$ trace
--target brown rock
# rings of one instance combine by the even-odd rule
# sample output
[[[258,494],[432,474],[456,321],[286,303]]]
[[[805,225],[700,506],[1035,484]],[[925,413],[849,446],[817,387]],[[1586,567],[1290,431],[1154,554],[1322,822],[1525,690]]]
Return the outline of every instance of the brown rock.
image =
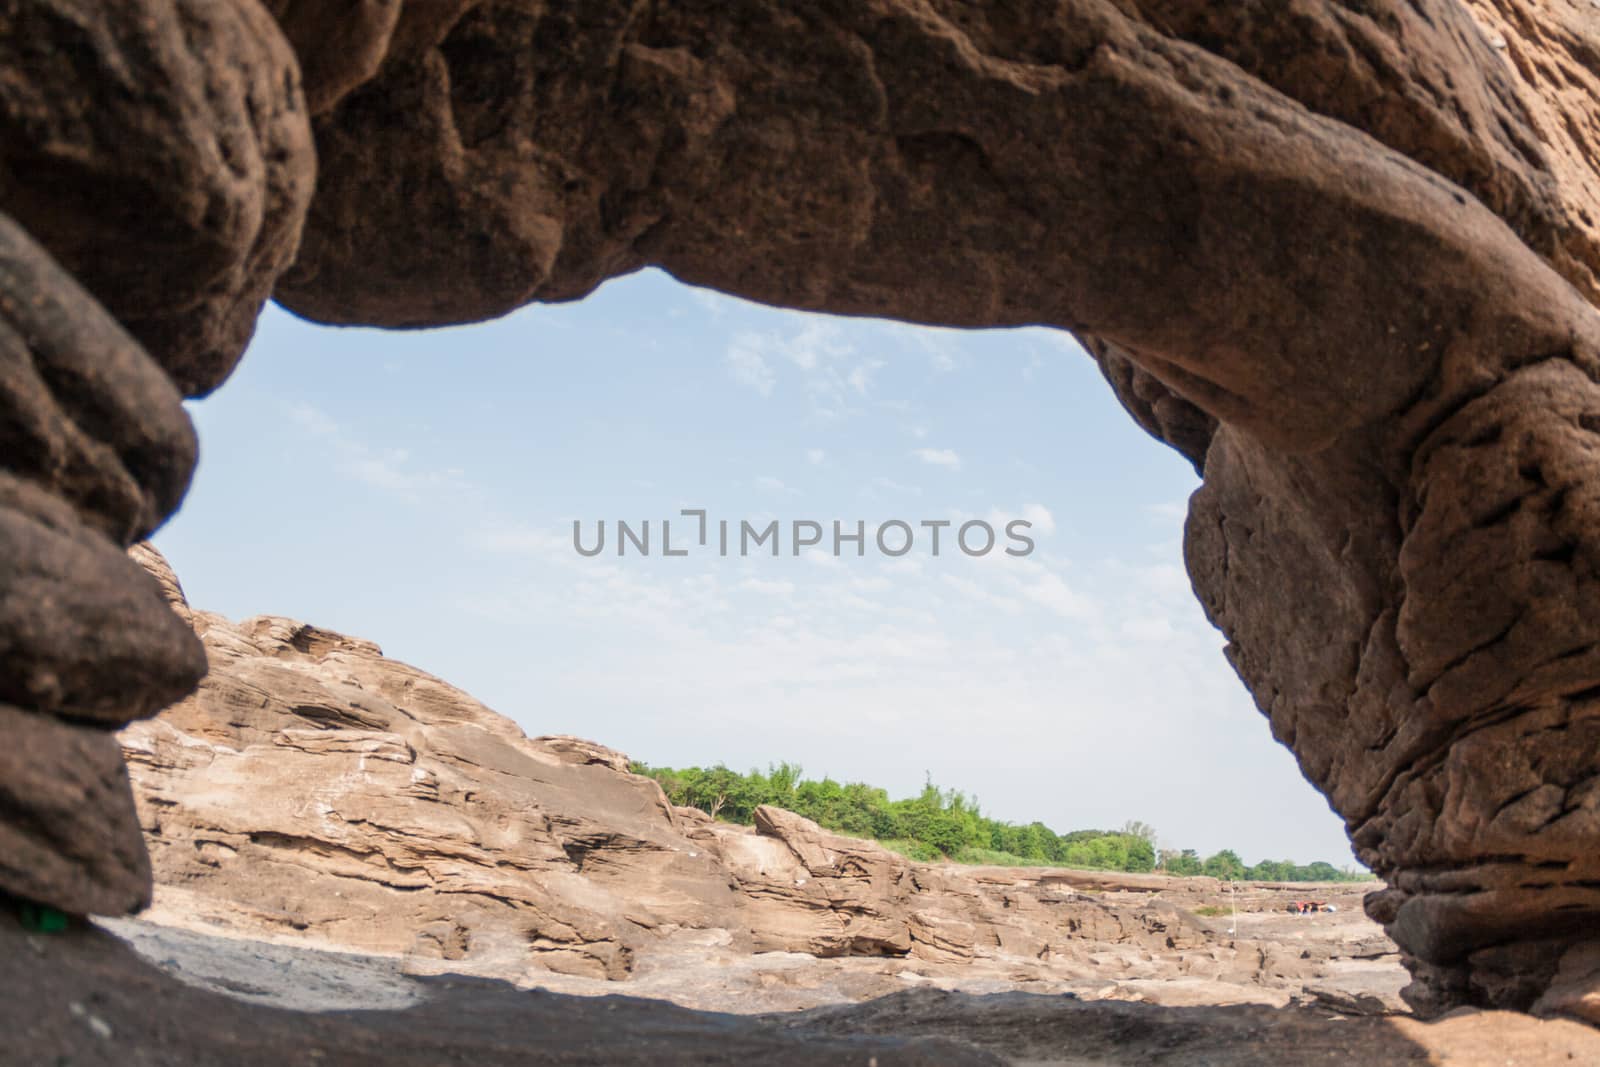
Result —
[[[123,732],[156,865],[164,884],[201,895],[245,925],[281,933],[303,930],[325,942],[422,958],[466,958],[516,976],[528,968],[616,979],[628,976],[634,951],[666,923],[704,927],[731,904],[725,875],[678,834],[657,784],[597,762],[570,759],[581,746],[528,741],[512,724],[435,678],[382,658],[375,645],[289,620],[259,617],[237,627],[216,616],[194,612],[213,666],[197,694],[156,719]]]
[[[90,0],[3,0],[0,11],[0,205],[74,274],[149,351],[186,395],[204,394],[227,377],[253,332],[255,319],[277,276],[293,258],[313,179],[315,162],[295,58],[271,18],[256,0],[150,0],[111,4]]]
[[[469,1063],[483,1067],[529,1067],[579,1062],[648,1065],[741,1065],[753,1063],[807,1067],[818,1062],[878,1064],[882,1067],[992,1067],[1005,1059],[945,1038],[838,1036],[829,1025],[797,1031],[794,1015],[743,1020],[723,1014],[697,1013],[657,1000],[620,997],[560,997],[456,975],[419,984],[419,1003],[405,1011],[284,1011],[200,989],[161,972],[103,931],[79,928],[51,937],[28,936],[0,909],[0,983],[11,992],[0,1004],[0,1025],[7,1037],[7,1056],[22,1064],[70,1062],[88,1067],[111,1067],[130,1062],[204,1064],[226,1062],[234,1067],[274,1067],[286,1063],[337,1063],[344,1067],[431,1067],[443,1063]]]
[[[1311,973],[1274,961],[1252,942],[1223,939],[1174,902],[1215,899],[1216,881],[1094,872],[917,865],[873,842],[838,835],[779,807],[760,807],[751,828],[716,822],[702,812],[672,807],[654,781],[630,774],[623,753],[559,734],[529,740],[511,723],[444,682],[382,656],[374,644],[279,617],[257,617],[240,624],[190,609],[212,667],[196,695],[121,734],[158,878],[157,916],[235,932],[401,955],[416,969],[456,968],[539,983],[630,982],[706,1006],[738,1006],[730,974],[763,988],[772,977],[751,953],[805,954],[819,966],[883,960],[875,984],[859,971],[802,971],[783,1004],[800,1008],[857,988],[863,993],[896,987],[894,965],[952,982],[1041,982],[1065,989],[1115,966],[1150,984],[1124,993],[1153,998],[1161,980],[1195,974],[1195,953],[1207,954],[1208,990],[1226,986],[1227,999],[1289,998]],[[140,555],[176,589],[157,553],[145,547]]]
[[[1088,334],[1117,393],[1142,424],[1205,466],[1186,549],[1196,587],[1277,733],[1349,822],[1365,858],[1403,890],[1394,934],[1428,967],[1495,967],[1479,949],[1593,919],[1588,800],[1595,746],[1555,740],[1587,721],[1595,626],[1585,617],[1582,399],[1553,414],[1549,396],[1583,397],[1597,374],[1600,328],[1577,291],[1594,296],[1592,101],[1573,90],[1594,77],[1581,36],[1592,17],[1563,2],[1548,25],[1509,0],[1475,8],[1515,30],[1500,49],[1453,3],[1096,4],[932,13],[887,0],[849,9],[655,7],[649,19],[559,4],[533,11],[483,4],[458,21],[436,49],[389,65],[317,126],[327,165],[301,259],[279,290],[290,305],[319,319],[410,325],[487,317],[529,300],[578,297],[606,276],[654,263],[687,280],[776,304],[962,325],[1053,323]],[[1493,423],[1538,455],[1485,440],[1500,467],[1488,492],[1480,464],[1429,443]],[[1545,875],[1482,861],[1522,849],[1530,833]],[[1521,992],[1485,971],[1480,1002],[1525,1005]]]
[[[308,110],[314,116],[328,110],[354,88],[373,77],[386,54],[401,13],[404,0],[359,0],[353,3],[329,5],[311,0],[264,0],[276,19],[298,58]]]
[[[48,903],[72,913],[114,915],[140,911],[151,902],[151,870],[133,808],[128,776],[115,737],[107,732],[0,704],[0,783],[0,885],[7,893]]]
[[[117,547],[77,524],[70,510],[0,471],[0,641],[0,702],[116,725],[154,713],[191,690],[205,670],[204,650],[162,599],[158,585]]]
[[[0,703],[117,723],[153,713],[191,690],[206,668],[194,636],[163,602],[155,583],[120,550],[153,530],[180,501],[195,463],[194,434],[175,389],[143,352],[17,225],[0,215],[0,439],[5,445],[0,473],[0,687]]]
[[[121,552],[124,544],[153,530],[180,501],[195,461],[194,435],[175,388],[135,342],[11,220],[0,214],[0,730],[7,740],[0,758],[0,890],[75,912],[126,913],[149,903],[150,871],[119,751],[111,735],[84,720],[116,725],[154,712],[189,691],[206,668],[202,650],[190,629],[165,603],[156,583]]]
[[[5,469],[70,503],[83,521],[120,545],[146,537],[177,507],[188,486],[197,457],[193,428],[169,379],[115,321],[12,220],[0,214],[0,441]]]
[[[155,580],[163,598],[171,609],[186,626],[193,627],[193,616],[180,582],[164,556],[147,542],[139,542],[128,549],[128,556]]]
[[[532,744],[543,747],[565,762],[582,765],[600,765],[622,773],[629,773],[630,761],[626,754],[591,741],[569,735],[544,735],[532,739]]]

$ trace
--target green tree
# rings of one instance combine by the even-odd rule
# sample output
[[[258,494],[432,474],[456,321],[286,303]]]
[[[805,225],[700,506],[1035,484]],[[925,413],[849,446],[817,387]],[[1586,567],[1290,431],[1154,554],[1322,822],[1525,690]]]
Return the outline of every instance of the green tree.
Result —
[[[1239,856],[1232,850],[1224,849],[1206,859],[1201,868],[1205,875],[1225,880],[1239,880],[1244,877],[1245,866]]]
[[[630,771],[655,778],[673,804],[695,807],[720,819],[748,824],[758,806],[769,803],[791,810],[832,831],[891,842],[907,855],[924,860],[954,857],[968,862],[1046,864],[1138,872],[1159,868],[1176,877],[1203,873],[1226,879],[1285,880],[1350,880],[1368,877],[1363,871],[1340,869],[1321,861],[1301,867],[1288,860],[1266,860],[1247,868],[1233,850],[1224,850],[1202,861],[1192,849],[1156,851],[1154,828],[1134,819],[1116,832],[1082,828],[1060,835],[1038,820],[1020,825],[984,817],[976,799],[954,789],[941,789],[928,777],[919,795],[892,801],[885,790],[864,783],[806,779],[799,764],[783,761],[741,774],[721,765],[675,769],[633,762]]]
[[[1203,865],[1195,849],[1184,849],[1180,851],[1166,850],[1163,854],[1166,858],[1163,865],[1168,873],[1179,876],[1195,876],[1203,873]]]

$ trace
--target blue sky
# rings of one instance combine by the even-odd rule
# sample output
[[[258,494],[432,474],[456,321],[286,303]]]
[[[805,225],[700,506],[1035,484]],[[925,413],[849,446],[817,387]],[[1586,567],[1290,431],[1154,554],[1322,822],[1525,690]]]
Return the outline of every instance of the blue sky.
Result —
[[[1351,862],[1340,823],[1269,734],[1189,590],[1180,555],[1183,508],[1197,481],[1186,463],[1133,426],[1076,342],[1056,330],[952,331],[768,309],[645,272],[611,282],[580,304],[533,307],[495,323],[424,332],[324,329],[270,308],[238,373],[212,398],[190,405],[202,439],[201,469],[183,510],[157,537],[195,605],[232,617],[277,613],[354,634],[467,690],[533,733],[579,733],[655,764],[801,762],[808,775],[870,781],[901,796],[933,780],[975,794],[990,815],[1069,829],[1151,822],[1165,845],[1264,857]],[[879,522],[1027,518],[1037,547],[1030,557],[930,555],[925,540],[904,557],[761,556],[581,557],[571,547],[574,518],[591,541],[597,520],[659,523],[685,507],[734,521]]]

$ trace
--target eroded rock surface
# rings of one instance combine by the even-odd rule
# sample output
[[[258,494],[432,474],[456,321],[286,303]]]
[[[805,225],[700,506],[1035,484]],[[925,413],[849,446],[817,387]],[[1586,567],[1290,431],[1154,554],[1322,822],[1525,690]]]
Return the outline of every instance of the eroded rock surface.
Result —
[[[15,218],[133,334],[187,395],[209,392],[227,376],[245,349],[259,312],[280,273],[294,257],[314,178],[314,153],[296,57],[258,0],[139,0],[109,4],[95,0],[6,0],[0,4],[0,209]]]
[[[150,902],[150,872],[116,742],[109,731],[136,716],[152,714],[190,690],[206,668],[200,643],[166,603],[156,581],[123,553],[124,545],[151,532],[182,497],[195,461],[195,438],[176,389],[139,346],[14,222],[0,214],[0,721],[0,888],[80,912],[124,914]]]
[[[1399,972],[1394,946],[1358,913],[1361,887],[1340,887],[1345,925],[1307,924],[1287,943],[1246,931],[1282,913],[1282,899],[1305,888],[1240,893],[1245,929],[1235,937],[1192,913],[1201,901],[1218,899],[1214,880],[1047,870],[914,864],[872,842],[835,835],[781,808],[760,807],[751,829],[716,822],[697,810],[671,807],[653,780],[631,774],[623,754],[568,736],[526,738],[516,726],[440,680],[384,657],[374,644],[278,617],[257,617],[238,624],[186,605],[153,549],[139,552],[202,636],[212,668],[195,696],[121,733],[157,875],[156,919],[198,929],[399,956],[412,971],[464,971],[575,991],[608,985],[706,1008],[801,1007],[892,991],[911,980],[977,989],[1046,988],[1100,998],[1208,1003],[1316,1001],[1318,983],[1376,997],[1392,1011]]]
[[[1393,884],[1372,906],[1416,961],[1420,1009],[1466,1002],[1527,1007],[1597,916],[1600,750],[1592,741],[1600,632],[1585,611],[1598,543],[1586,506],[1599,333],[1596,322],[1596,17],[1591,5],[1511,0],[1247,3],[1082,0],[992,7],[881,1],[848,5],[475,5],[434,46],[396,55],[316,125],[325,166],[300,259],[278,290],[288,304],[319,319],[413,325],[488,317],[530,300],[579,297],[606,277],[652,263],[696,283],[783,305],[969,326],[1044,322],[1079,332],[1140,424],[1196,461],[1207,481],[1192,505],[1186,554],[1197,590],[1273,728],[1347,821],[1362,857]]]

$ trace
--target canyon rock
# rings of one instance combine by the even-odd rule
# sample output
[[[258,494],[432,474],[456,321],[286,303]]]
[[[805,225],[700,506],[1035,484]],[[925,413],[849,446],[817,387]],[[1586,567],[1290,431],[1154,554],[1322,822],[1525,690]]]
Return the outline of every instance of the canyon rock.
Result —
[[[1098,997],[1164,1000],[1180,989],[1207,1002],[1287,1003],[1310,980],[1332,981],[1348,961],[1335,938],[1315,960],[1285,962],[1267,941],[1224,935],[1190,910],[1219,891],[1214,879],[917,864],[873,842],[834,834],[780,807],[759,807],[749,828],[671,806],[655,781],[630,773],[626,755],[570,736],[526,737],[515,725],[439,679],[388,658],[372,643],[275,616],[233,622],[186,605],[158,552],[137,549],[203,639],[212,668],[196,693],[155,718],[131,724],[120,733],[155,871],[158,919],[200,929],[400,957],[412,971],[463,971],[561,989],[607,983],[716,1009],[777,987],[790,1007],[826,1002],[830,988],[886,993],[903,977],[998,989],[1022,981]],[[1277,917],[1285,893],[1264,888],[1243,897],[1246,912]],[[1362,936],[1384,940],[1358,910],[1360,886],[1336,889]],[[1393,945],[1377,948],[1374,975],[1398,973]]]
[[[152,578],[124,555],[121,548],[152,531],[182,498],[197,456],[193,430],[172,384],[127,334],[14,223],[0,215],[0,419],[6,446],[0,465],[0,535],[6,567],[0,571],[0,702],[117,724],[155,712],[190,690],[204,670],[204,660],[194,634],[169,610]]]

